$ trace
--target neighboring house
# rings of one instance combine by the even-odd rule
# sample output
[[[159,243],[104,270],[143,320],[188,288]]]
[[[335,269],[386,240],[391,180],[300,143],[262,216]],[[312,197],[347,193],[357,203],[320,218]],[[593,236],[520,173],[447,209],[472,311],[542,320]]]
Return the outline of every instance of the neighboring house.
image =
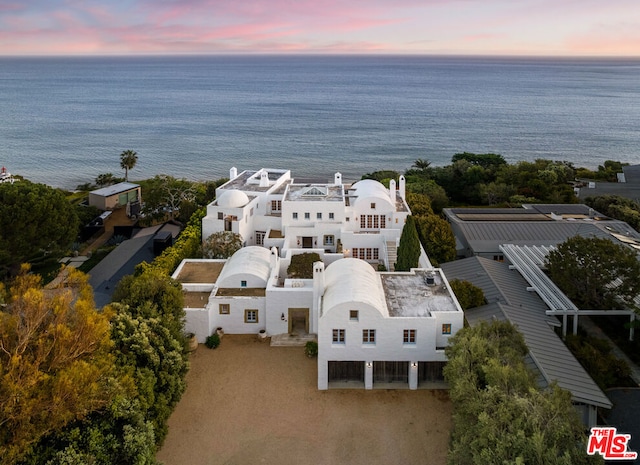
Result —
[[[244,171],[238,175],[236,168],[231,168],[229,181],[216,189],[216,200],[207,206],[207,214],[202,221],[203,239],[219,231],[231,231],[240,235],[245,245],[256,245],[268,248],[277,247],[279,256],[285,257],[293,250],[304,249],[321,253],[360,258],[374,265],[382,265],[392,271],[397,257],[396,250],[406,218],[410,213],[405,197],[405,177],[400,177],[397,188],[395,180],[391,180],[389,190],[375,180],[362,180],[351,185],[343,184],[341,174],[336,172],[333,183],[295,183],[289,170],[261,169],[257,171]],[[429,262],[425,252],[421,250],[420,267],[430,267]]]
[[[402,387],[413,389],[442,385],[442,367],[445,362],[444,350],[449,338],[463,326],[463,314],[442,272],[437,269],[416,269],[404,273],[378,272],[366,261],[352,258],[337,258],[334,253],[323,256],[328,265],[320,261],[314,264],[313,279],[288,279],[285,274],[291,258],[280,258],[275,248],[249,246],[239,250],[228,260],[184,260],[173,275],[185,289],[186,332],[193,332],[201,343],[220,326],[225,333],[244,334],[267,334],[272,337],[272,343],[279,337],[288,338],[293,335],[311,340],[317,335],[318,345],[318,388],[343,387],[379,388]]]
[[[443,211],[456,237],[457,253],[459,257],[479,256],[501,261],[505,258],[499,248],[502,244],[529,245],[557,245],[574,236],[608,238],[620,244],[635,243],[640,249],[640,234],[625,222],[609,218],[582,204],[533,204],[524,205],[520,208],[450,208]]]
[[[546,315],[550,309],[518,271],[508,264],[481,257],[473,257],[442,264],[442,268],[450,279],[465,280],[482,289],[488,304],[464,311],[469,324],[474,325],[481,321],[506,320],[514,324],[523,335],[529,351],[525,361],[537,376],[538,384],[543,388],[554,382],[571,393],[573,403],[585,425],[591,427],[597,424],[597,408],[612,409],[612,403],[583,368],[552,328],[560,324],[556,316]]]
[[[628,198],[640,203],[640,165],[623,166],[623,172],[617,174],[618,182],[607,182],[593,181],[587,182],[585,187],[575,189],[579,198],[583,199],[590,197],[609,195],[615,195]]]
[[[121,207],[125,207],[135,202],[141,202],[141,187],[136,184],[123,182],[89,192],[89,205],[94,206],[101,210],[112,210]]]

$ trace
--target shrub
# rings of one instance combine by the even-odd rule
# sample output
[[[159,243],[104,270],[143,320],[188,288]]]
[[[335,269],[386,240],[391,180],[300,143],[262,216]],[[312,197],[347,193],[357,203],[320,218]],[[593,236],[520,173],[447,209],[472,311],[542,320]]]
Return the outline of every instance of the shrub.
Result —
[[[291,258],[291,262],[287,270],[289,277],[293,279],[313,279],[313,263],[320,261],[320,257],[318,253],[312,252],[310,253],[305,253],[293,255]]]
[[[305,346],[305,354],[308,357],[313,358],[311,357],[316,357],[318,353],[318,343],[315,341],[308,341]]]
[[[218,334],[217,333],[213,333],[213,334],[207,337],[205,343],[206,347],[211,348],[209,349],[214,349],[218,347],[220,343],[220,338]]]

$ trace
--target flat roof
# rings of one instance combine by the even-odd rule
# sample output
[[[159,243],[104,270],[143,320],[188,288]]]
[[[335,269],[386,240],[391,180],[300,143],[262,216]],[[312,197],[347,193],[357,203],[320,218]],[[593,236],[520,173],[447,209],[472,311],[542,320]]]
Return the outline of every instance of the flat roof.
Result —
[[[380,273],[389,315],[393,317],[427,317],[436,312],[445,312],[460,311],[456,305],[452,296],[444,282],[440,269],[432,270],[413,270],[408,273]],[[427,276],[433,277],[433,285],[427,284]]]
[[[241,191],[266,192],[273,188],[275,182],[288,173],[289,170],[273,169],[264,169],[267,173],[269,184],[268,186],[260,186],[259,182],[259,173],[264,170],[246,170],[241,173],[235,178],[220,186],[219,189],[227,190],[236,189]],[[258,179],[255,178],[258,173]]]
[[[120,183],[116,184],[95,190],[91,191],[90,194],[104,197],[108,197],[139,188],[140,186],[136,184],[125,182]]]
[[[224,266],[225,262],[215,262],[203,261],[191,262],[189,261],[184,263],[179,275],[176,278],[179,283],[216,283],[221,271]]]
[[[219,288],[215,294],[216,297],[264,297],[266,294],[266,288]]]
[[[208,300],[211,293],[209,292],[187,292],[189,291],[183,293],[184,297],[184,308],[205,308],[208,303]]]

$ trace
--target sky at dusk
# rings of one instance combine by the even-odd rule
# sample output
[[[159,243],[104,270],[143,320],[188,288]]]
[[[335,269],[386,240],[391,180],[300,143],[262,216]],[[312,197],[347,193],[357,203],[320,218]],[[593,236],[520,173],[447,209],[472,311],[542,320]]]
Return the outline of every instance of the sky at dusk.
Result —
[[[0,0],[0,55],[103,55],[150,54],[284,53],[340,53],[587,56],[640,56],[640,0],[134,0]]]

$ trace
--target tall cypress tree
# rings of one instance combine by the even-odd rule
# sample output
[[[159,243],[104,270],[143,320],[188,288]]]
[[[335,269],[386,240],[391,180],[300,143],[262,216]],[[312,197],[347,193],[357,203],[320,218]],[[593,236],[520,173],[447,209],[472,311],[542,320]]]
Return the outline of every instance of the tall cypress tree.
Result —
[[[417,268],[419,263],[420,251],[420,244],[415,222],[413,216],[408,216],[401,235],[397,253],[397,261],[395,265],[395,271],[408,271],[412,268]]]

